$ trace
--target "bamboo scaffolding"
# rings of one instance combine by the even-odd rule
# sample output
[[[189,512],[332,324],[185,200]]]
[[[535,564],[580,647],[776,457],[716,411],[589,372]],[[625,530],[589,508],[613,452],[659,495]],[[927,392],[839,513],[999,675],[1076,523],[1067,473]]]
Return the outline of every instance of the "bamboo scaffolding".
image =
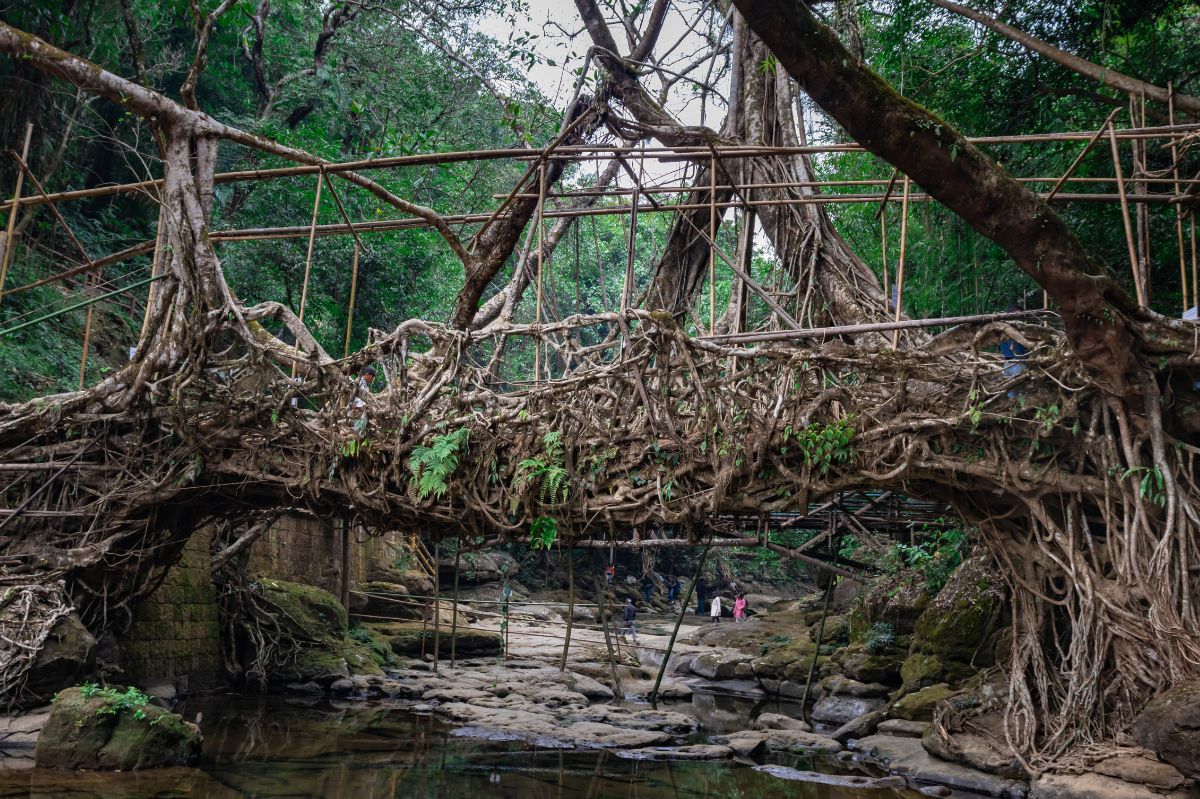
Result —
[[[867,151],[858,144],[831,144],[791,147],[745,146],[720,147],[716,146],[638,148],[626,146],[584,145],[530,150],[525,148],[429,153],[352,161],[297,165],[270,169],[240,170],[214,175],[214,182],[221,183],[277,179],[328,172],[334,173],[505,159],[543,159],[549,157],[582,160],[608,159],[617,154],[629,155],[639,153],[662,160],[664,156],[682,156],[689,160],[710,158],[714,149],[721,158],[742,158],[760,156],[802,155]],[[140,192],[157,198],[162,180],[150,180],[61,192],[20,204],[25,206],[106,196],[115,194]],[[1088,141],[1093,131],[1044,133],[1001,136],[966,137],[974,145],[1004,144],[1031,144],[1045,142]],[[1116,132],[1119,139],[1143,138],[1152,139],[1200,131],[1200,122],[1173,125],[1126,129]],[[13,201],[0,202],[0,211],[8,211]]]
[[[16,248],[14,239],[16,223],[21,207],[21,197],[25,170],[18,170],[15,182],[13,200],[5,205],[10,209],[8,217],[5,235],[0,252],[0,304],[5,296],[4,291],[8,270]],[[34,125],[30,122],[26,126],[24,140],[20,159],[23,163],[28,159],[29,149]]]

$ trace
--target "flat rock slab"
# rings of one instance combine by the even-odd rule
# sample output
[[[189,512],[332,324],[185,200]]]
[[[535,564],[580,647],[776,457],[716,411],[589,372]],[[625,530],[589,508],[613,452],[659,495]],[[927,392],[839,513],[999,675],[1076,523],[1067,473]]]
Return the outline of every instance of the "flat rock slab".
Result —
[[[895,789],[904,789],[907,785],[903,778],[892,776],[881,778],[872,778],[855,775],[835,775],[803,770],[777,765],[759,765],[753,769],[784,780],[827,785],[864,790]]]
[[[887,719],[879,724],[877,729],[880,734],[908,737],[921,738],[929,726],[929,722],[921,721],[912,721],[904,719]]]
[[[1032,783],[1029,799],[1194,799],[1199,795],[1195,790],[1179,789],[1164,793],[1155,791],[1145,785],[1134,784],[1117,778],[1093,773],[1079,775],[1057,774],[1044,774]]]
[[[747,730],[724,735],[713,736],[709,740],[714,743],[729,745],[730,741],[737,739],[746,740],[760,740],[770,751],[783,751],[811,753],[815,752],[836,753],[843,750],[842,745],[833,739],[819,734],[794,730]]]
[[[1022,782],[1003,778],[953,763],[946,762],[933,757],[924,749],[919,739],[876,734],[857,741],[855,747],[865,755],[887,767],[894,773],[901,774],[915,780],[943,785],[956,789],[970,791],[1004,799],[1023,799],[1028,793],[1028,787]]]
[[[625,759],[646,760],[703,761],[727,759],[733,757],[735,753],[733,749],[728,746],[708,744],[698,744],[678,747],[652,747],[617,751],[618,756]]]
[[[1146,756],[1123,754],[1095,763],[1092,768],[1099,774],[1118,778],[1128,782],[1143,784],[1163,790],[1171,790],[1182,787],[1188,780],[1171,764],[1159,761],[1152,753],[1147,752]]]

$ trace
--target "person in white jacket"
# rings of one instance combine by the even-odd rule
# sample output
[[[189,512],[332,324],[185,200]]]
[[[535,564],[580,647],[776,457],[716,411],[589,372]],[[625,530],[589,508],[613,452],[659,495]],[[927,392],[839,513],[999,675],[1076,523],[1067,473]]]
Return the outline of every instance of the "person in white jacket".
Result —
[[[714,594],[710,604],[710,613],[713,623],[719,623],[722,611],[721,604],[721,599],[719,595]]]

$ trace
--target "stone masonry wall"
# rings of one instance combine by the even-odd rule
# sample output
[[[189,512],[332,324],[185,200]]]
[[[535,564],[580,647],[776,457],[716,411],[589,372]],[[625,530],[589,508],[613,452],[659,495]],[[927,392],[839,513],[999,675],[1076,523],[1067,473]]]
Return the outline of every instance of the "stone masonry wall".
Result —
[[[225,680],[220,650],[219,615],[209,567],[212,531],[207,529],[196,533],[185,547],[180,561],[171,568],[159,588],[135,608],[133,626],[120,642],[122,664],[130,681],[139,685],[171,681],[182,691],[206,689]],[[313,585],[340,597],[342,566],[342,524],[299,513],[285,515],[253,544],[249,560],[250,574]],[[352,586],[368,581],[376,568],[389,566],[397,557],[402,536],[398,533],[368,537],[359,533],[351,537],[349,570]]]
[[[194,534],[185,547],[180,561],[170,569],[159,588],[136,607],[132,626],[120,644],[123,669],[133,683],[142,684],[170,681],[182,690],[197,690],[213,686],[223,680],[223,668],[220,652],[218,607],[209,569],[211,530],[205,529]]]

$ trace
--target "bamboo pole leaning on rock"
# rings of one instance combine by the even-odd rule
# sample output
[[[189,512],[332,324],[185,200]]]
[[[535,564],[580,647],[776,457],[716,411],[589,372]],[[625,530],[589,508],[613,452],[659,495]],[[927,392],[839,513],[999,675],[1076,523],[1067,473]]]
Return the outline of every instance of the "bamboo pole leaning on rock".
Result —
[[[13,199],[11,203],[5,236],[0,249],[0,302],[2,302],[7,274],[15,249],[14,237],[16,222],[19,214],[24,175],[24,170],[18,170],[16,178]],[[27,123],[21,157],[21,161],[27,161],[33,128],[33,123]]]
[[[617,667],[618,666],[614,651],[607,615],[608,604],[607,599],[607,590],[603,581],[598,581],[601,600],[598,605],[608,658],[610,665],[613,679],[615,699],[619,703],[623,702],[624,696]],[[593,567],[598,563],[593,550]]]
[[[806,677],[805,686],[801,703],[801,708],[803,713],[808,699],[813,675],[823,637],[824,628],[831,599],[837,579],[836,575],[830,574],[825,594],[817,636]],[[829,551],[836,564],[837,556],[833,535],[829,540]],[[831,520],[831,529],[834,529],[832,518]]]
[[[567,547],[568,575],[568,595],[567,626],[564,639],[564,644],[560,662],[560,672],[565,671],[572,634],[574,617],[575,597],[573,547]]]
[[[657,702],[659,691],[683,618],[687,611],[697,582],[701,575],[712,544],[711,536],[703,552],[691,584],[681,604],[680,612],[674,627],[656,677],[654,685],[648,697],[653,709],[657,709]],[[831,574],[831,580],[835,578]]]

